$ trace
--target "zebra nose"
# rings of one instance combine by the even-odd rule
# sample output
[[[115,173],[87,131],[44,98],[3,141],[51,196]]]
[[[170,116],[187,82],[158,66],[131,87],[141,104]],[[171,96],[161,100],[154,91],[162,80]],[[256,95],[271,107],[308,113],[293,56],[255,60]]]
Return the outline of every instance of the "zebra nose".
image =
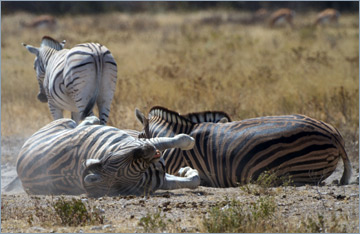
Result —
[[[46,95],[40,92],[39,92],[37,96],[38,100],[42,102],[47,102],[48,100]]]
[[[151,144],[147,143],[134,150],[134,158],[138,159],[142,158],[146,158],[153,157],[156,153],[156,148]]]
[[[155,158],[160,158],[161,156],[161,152],[158,150],[156,150],[154,157]]]

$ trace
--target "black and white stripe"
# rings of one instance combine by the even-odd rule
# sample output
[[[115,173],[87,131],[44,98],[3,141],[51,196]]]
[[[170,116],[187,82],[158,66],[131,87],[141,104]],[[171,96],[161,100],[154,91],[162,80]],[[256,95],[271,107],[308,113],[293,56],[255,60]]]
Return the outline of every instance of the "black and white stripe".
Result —
[[[103,45],[96,43],[87,43],[77,45],[71,49],[63,49],[64,43],[60,43],[50,37],[44,36],[40,48],[34,47],[30,45],[23,44],[30,52],[36,55],[34,66],[39,84],[40,91],[38,95],[38,99],[43,102],[48,102],[51,114],[55,120],[63,117],[63,110],[68,110],[72,112],[72,118],[77,122],[92,114],[93,107],[97,102],[101,124],[106,124],[109,116],[111,102],[115,91],[117,76],[117,65],[110,51]]]
[[[164,156],[167,172],[172,173],[181,167],[188,166],[198,170],[201,178],[201,185],[216,187],[231,187],[247,183],[257,179],[262,172],[267,171],[275,172],[278,177],[285,176],[290,176],[295,185],[307,184],[316,184],[330,176],[335,169],[340,156],[344,163],[344,171],[340,184],[348,184],[351,173],[351,165],[344,148],[344,142],[339,132],[330,125],[303,115],[271,116],[224,123],[215,123],[216,119],[209,118],[210,122],[200,121],[194,122],[189,119],[187,115],[182,115],[161,107],[155,107],[150,110],[148,119],[137,110],[136,116],[144,126],[147,137],[154,137],[173,136],[180,133],[190,134],[195,140],[195,147],[191,150],[170,149],[164,152]],[[193,112],[192,116],[197,115]]]
[[[197,171],[187,167],[185,172],[180,171],[180,176],[166,174],[164,162],[160,157],[160,152],[170,148],[177,147],[184,149],[189,149],[193,147],[195,141],[190,137],[184,134],[169,138],[143,139],[136,139],[125,132],[116,128],[102,125],[94,125],[100,122],[94,115],[86,118],[79,126],[71,119],[60,119],[52,122],[39,130],[26,141],[19,154],[17,162],[17,173],[25,191],[30,194],[64,194],[75,195],[84,193],[96,197],[103,196],[126,195],[130,194],[141,195],[147,194],[159,189],[196,188],[200,182]]]

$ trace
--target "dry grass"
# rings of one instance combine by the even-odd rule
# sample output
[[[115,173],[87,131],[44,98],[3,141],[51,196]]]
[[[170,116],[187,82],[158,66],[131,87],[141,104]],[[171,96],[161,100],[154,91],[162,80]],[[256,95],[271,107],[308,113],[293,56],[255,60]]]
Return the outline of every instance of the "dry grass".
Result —
[[[295,22],[297,27],[294,31],[287,27],[270,29],[260,24],[246,25],[236,21],[244,13],[214,11],[187,13],[139,14],[132,15],[116,13],[92,16],[65,16],[58,18],[59,26],[53,31],[42,29],[21,29],[19,21],[32,19],[33,15],[23,13],[2,16],[1,66],[1,126],[2,136],[28,136],[52,120],[48,106],[36,100],[38,89],[33,66],[33,55],[21,46],[21,42],[39,46],[42,35],[49,35],[59,40],[67,39],[67,49],[81,42],[95,41],[106,45],[112,52],[118,64],[118,81],[108,124],[121,128],[141,129],[134,116],[136,106],[145,112],[155,105],[161,105],[182,113],[205,110],[222,110],[228,112],[234,120],[267,115],[278,115],[299,113],[323,120],[337,127],[345,138],[347,150],[354,167],[358,169],[359,71],[359,36],[358,15],[342,14],[339,27],[330,27],[314,29],[308,26],[316,14],[312,13],[305,15],[297,14]],[[154,197],[145,201],[141,198],[128,199],[122,198],[107,198],[89,201],[104,208],[107,228],[75,227],[52,226],[60,221],[55,216],[49,217],[46,208],[47,200],[42,198],[40,205],[29,202],[34,200],[25,195],[2,197],[2,230],[13,232],[80,232],[140,232],[152,230],[172,232],[206,232],[211,231],[206,225],[206,213],[217,212],[230,204],[219,193],[236,194],[236,199],[246,199],[241,207],[254,211],[259,198],[247,191],[253,187],[248,187],[244,191],[233,188],[218,190],[211,188],[199,188],[211,193],[200,197],[193,192],[176,191],[169,197]],[[342,194],[341,187],[318,188],[322,193],[306,188],[277,188],[276,197],[275,203],[277,207],[270,219],[259,219],[266,229],[250,229],[263,226],[254,221],[247,231],[302,232],[337,232],[341,231],[358,232],[358,195],[358,187],[353,185],[342,190],[356,189],[340,201],[337,195]],[[328,194],[328,189],[336,191]],[[238,213],[237,206],[232,210]],[[159,207],[163,213],[157,213]]]
[[[92,16],[63,16],[58,19],[59,24],[56,30],[21,28],[19,21],[31,19],[33,15],[23,13],[2,16],[2,65],[1,69],[2,83],[2,118],[1,127],[3,136],[14,135],[29,135],[52,120],[47,105],[37,101],[36,96],[38,89],[33,66],[33,56],[21,46],[21,42],[39,46],[42,35],[50,35],[59,40],[67,39],[67,49],[76,44],[88,41],[97,41],[107,46],[112,52],[118,64],[118,78],[116,91],[110,112],[109,124],[121,128],[141,129],[134,116],[134,109],[138,107],[145,112],[155,105],[161,105],[183,113],[204,110],[222,110],[227,112],[236,120],[267,115],[278,115],[300,113],[329,122],[338,128],[346,140],[352,159],[358,161],[357,141],[358,137],[359,89],[359,46],[358,15],[342,15],[339,27],[330,27],[314,29],[308,26],[315,14],[297,15],[296,20],[297,29],[284,28],[270,29],[261,24],[253,25],[246,25],[227,20],[236,17],[235,12],[216,12],[209,11],[191,13],[137,14],[133,15],[116,13]]]

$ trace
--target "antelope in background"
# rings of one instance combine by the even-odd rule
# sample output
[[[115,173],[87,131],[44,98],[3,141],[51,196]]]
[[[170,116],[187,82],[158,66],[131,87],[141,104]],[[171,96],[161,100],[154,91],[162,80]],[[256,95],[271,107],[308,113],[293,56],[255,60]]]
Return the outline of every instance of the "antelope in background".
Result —
[[[56,18],[50,15],[41,15],[28,22],[23,22],[25,21],[20,22],[21,26],[29,28],[46,28],[53,29],[56,25],[57,23]]]
[[[269,26],[271,27],[275,27],[273,26],[283,24],[285,23],[289,24],[292,28],[294,27],[293,22],[292,22],[295,15],[295,11],[287,8],[282,8],[272,13],[269,20]]]
[[[329,8],[322,11],[318,14],[314,23],[314,26],[320,25],[331,24],[329,23],[333,24],[338,25],[338,20],[340,16],[339,10],[338,12],[337,10],[330,8]]]

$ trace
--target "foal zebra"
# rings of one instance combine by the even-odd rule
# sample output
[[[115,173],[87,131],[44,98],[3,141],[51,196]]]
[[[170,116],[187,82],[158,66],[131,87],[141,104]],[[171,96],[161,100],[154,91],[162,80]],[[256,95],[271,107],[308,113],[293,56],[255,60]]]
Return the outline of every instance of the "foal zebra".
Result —
[[[170,137],[180,133],[190,134],[195,140],[194,149],[186,151],[178,149],[170,149],[164,152],[164,158],[168,174],[175,172],[181,167],[186,166],[199,170],[201,185],[215,187],[232,187],[247,183],[257,179],[261,173],[267,171],[272,172],[279,177],[290,176],[295,185],[309,184],[316,184],[330,176],[335,169],[340,156],[344,163],[344,171],[340,183],[347,184],[351,175],[351,165],[344,148],[344,142],[339,132],[330,125],[303,115],[295,115],[263,117],[231,122],[224,121],[217,123],[220,119],[231,120],[217,113],[218,118],[208,118],[205,123],[205,118],[198,118],[204,120],[194,122],[195,116],[204,116],[204,113],[192,113],[185,116],[161,107],[153,107],[150,111],[147,119],[139,110],[135,110],[138,119],[144,126],[144,131],[140,137]],[[216,116],[207,111],[206,116]],[[282,184],[279,179],[276,184]]]
[[[40,90],[37,98],[42,102],[48,102],[49,108],[54,119],[58,119],[63,118],[63,110],[68,110],[72,112],[72,119],[77,122],[92,114],[93,107],[97,102],[101,124],[106,124],[109,116],[111,102],[115,91],[117,76],[117,65],[110,51],[104,46],[97,43],[87,43],[77,45],[71,49],[63,49],[65,43],[60,43],[50,37],[46,36],[42,38],[41,46],[39,48],[29,45],[23,44],[28,51],[36,55],[34,66],[36,72]]]
[[[150,139],[137,139],[123,131],[113,127],[98,125],[99,119],[93,115],[85,119],[79,126],[71,119],[60,119],[52,122],[39,130],[26,141],[19,154],[17,161],[17,173],[25,191],[30,194],[61,194],[76,195],[84,193],[92,197],[124,195],[132,194],[141,195],[151,193],[158,189],[195,188],[200,184],[200,179],[197,171],[190,168],[183,168],[176,173],[180,176],[165,174],[165,166],[160,151],[176,147],[186,150],[191,149],[194,145],[194,139],[184,133],[173,137],[166,137]]]

